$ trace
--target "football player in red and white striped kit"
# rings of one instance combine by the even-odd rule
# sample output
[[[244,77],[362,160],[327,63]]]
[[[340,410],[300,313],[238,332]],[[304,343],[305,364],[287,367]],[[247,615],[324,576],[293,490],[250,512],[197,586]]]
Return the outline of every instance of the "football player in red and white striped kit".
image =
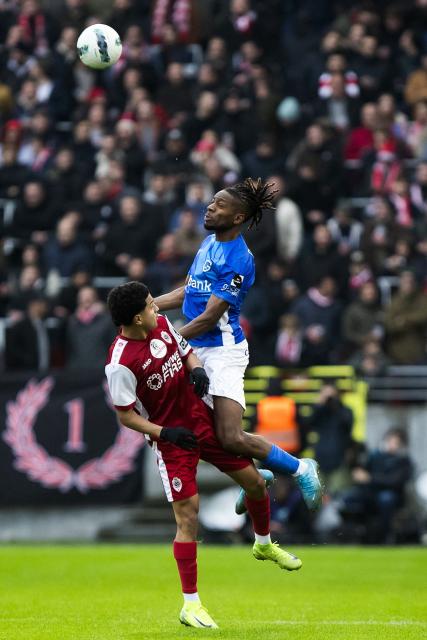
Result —
[[[140,282],[129,282],[114,288],[108,295],[108,306],[114,323],[121,329],[109,350],[105,371],[110,391],[117,414],[122,424],[145,435],[156,454],[160,474],[168,501],[172,503],[177,526],[173,549],[182,585],[184,604],[180,614],[180,622],[193,627],[217,628],[216,624],[201,603],[197,591],[197,537],[199,500],[196,479],[197,464],[200,458],[212,464],[230,476],[246,493],[246,504],[255,532],[254,556],[261,560],[269,559],[288,571],[301,568],[301,560],[283,550],[270,540],[270,503],[264,480],[255,467],[251,459],[237,456],[224,450],[215,436],[212,411],[201,398],[208,392],[209,380],[201,364],[184,338],[175,330],[166,317],[158,314],[158,309],[147,287]]]

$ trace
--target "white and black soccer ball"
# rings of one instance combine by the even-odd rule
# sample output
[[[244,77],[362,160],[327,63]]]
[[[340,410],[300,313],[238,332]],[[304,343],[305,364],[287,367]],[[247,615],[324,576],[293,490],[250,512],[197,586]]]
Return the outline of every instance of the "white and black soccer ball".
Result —
[[[118,61],[122,52],[122,43],[119,35],[112,27],[102,24],[95,24],[86,28],[80,35],[77,41],[77,50],[81,61],[86,65],[94,69],[104,69],[110,67]]]

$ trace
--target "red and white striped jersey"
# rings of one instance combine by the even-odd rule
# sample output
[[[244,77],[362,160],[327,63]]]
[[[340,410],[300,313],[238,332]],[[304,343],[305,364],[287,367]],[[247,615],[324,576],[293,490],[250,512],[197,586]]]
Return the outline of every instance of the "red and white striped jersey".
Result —
[[[118,335],[109,349],[105,371],[114,406],[123,410],[134,408],[140,415],[161,426],[194,428],[201,421],[211,423],[210,411],[202,400],[195,395],[194,388],[189,382],[189,374],[184,364],[192,349],[185,339],[176,331],[165,316],[159,315],[157,327],[143,340],[135,340]]]

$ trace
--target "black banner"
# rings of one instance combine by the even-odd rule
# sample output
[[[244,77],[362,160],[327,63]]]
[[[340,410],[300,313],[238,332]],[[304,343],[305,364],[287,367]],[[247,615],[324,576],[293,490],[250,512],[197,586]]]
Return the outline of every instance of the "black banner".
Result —
[[[83,374],[79,372],[75,374],[55,373],[30,376],[16,375],[2,376],[0,391],[0,505],[107,504],[140,501],[142,489],[142,453],[144,446],[143,436],[118,424],[111,403],[105,379],[101,372]]]

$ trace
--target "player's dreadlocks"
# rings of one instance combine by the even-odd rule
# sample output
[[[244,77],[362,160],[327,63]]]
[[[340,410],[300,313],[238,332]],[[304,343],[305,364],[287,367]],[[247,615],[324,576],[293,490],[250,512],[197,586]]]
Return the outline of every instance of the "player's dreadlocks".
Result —
[[[266,209],[274,210],[274,197],[278,190],[271,189],[274,183],[263,183],[261,178],[254,179],[252,178],[246,178],[244,181],[226,189],[226,191],[240,202],[246,215],[245,221],[250,221],[249,228],[257,228],[262,218],[263,212]]]

